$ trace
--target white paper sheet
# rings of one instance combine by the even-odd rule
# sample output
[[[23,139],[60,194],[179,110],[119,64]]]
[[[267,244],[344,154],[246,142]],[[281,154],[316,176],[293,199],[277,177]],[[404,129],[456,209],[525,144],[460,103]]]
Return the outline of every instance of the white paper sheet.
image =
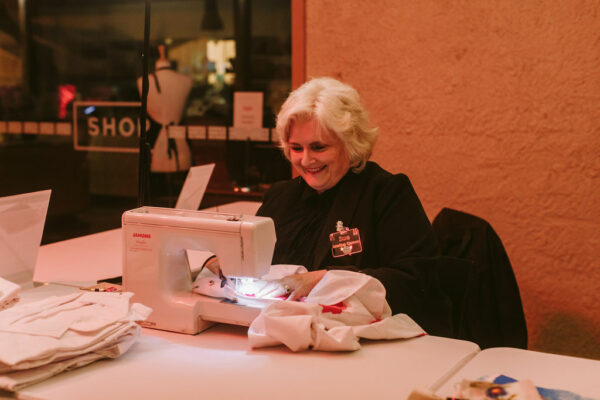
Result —
[[[177,209],[198,210],[207,186],[215,166],[215,163],[204,165],[191,167],[188,172],[187,176],[182,189],[179,195],[175,208]]]
[[[31,282],[42,237],[51,190],[35,192],[0,198],[0,276],[14,283],[21,285]]]

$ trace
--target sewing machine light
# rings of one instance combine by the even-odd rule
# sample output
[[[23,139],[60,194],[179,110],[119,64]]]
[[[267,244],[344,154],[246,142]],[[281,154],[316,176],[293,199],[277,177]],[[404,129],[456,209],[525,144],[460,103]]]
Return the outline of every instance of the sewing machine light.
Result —
[[[231,279],[234,283],[234,290],[238,293],[243,294],[247,296],[255,296],[264,286],[264,281],[260,280],[256,278],[246,277],[232,277]]]

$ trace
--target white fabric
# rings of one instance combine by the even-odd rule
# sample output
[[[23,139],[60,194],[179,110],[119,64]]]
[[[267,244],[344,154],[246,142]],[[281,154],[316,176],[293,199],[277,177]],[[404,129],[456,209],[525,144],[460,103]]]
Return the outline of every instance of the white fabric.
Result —
[[[248,333],[250,343],[253,348],[272,346],[283,344],[293,351],[298,351],[310,349],[328,351],[348,351],[360,349],[359,339],[395,339],[417,337],[427,333],[406,314],[391,315],[391,310],[385,299],[385,289],[379,280],[365,274],[349,271],[339,270],[327,272],[306,298],[304,302],[280,301],[269,304],[251,324]]]
[[[13,305],[18,301],[18,295],[20,290],[20,286],[12,282],[0,277],[0,311]]]
[[[112,324],[127,317],[129,310],[129,303],[132,293],[112,293],[87,291],[85,292],[77,292],[68,296],[55,297],[13,308],[0,313],[0,332],[26,333],[32,335],[40,335],[60,338],[68,329],[80,332],[91,332]]]
[[[233,288],[229,285],[221,286],[221,279],[212,273],[210,276],[198,276],[193,283],[192,291],[199,294],[211,297],[221,298],[225,298],[234,301],[238,300],[236,294]]]
[[[260,280],[254,280],[246,284],[238,284],[236,290],[237,300],[242,304],[257,305],[262,299],[264,307],[274,301],[280,301],[288,297],[289,293],[278,280],[288,275],[304,273],[308,271],[305,267],[296,265],[279,264],[277,265],[272,265],[268,273],[262,276]]]
[[[274,300],[287,294],[284,288],[277,280],[289,275],[307,272],[304,266],[280,264],[271,266],[270,271],[259,279],[247,278],[247,284],[242,284],[234,285],[232,279],[228,278],[227,284],[221,287],[221,280],[215,275],[211,273],[206,269],[194,280],[192,292],[212,297],[225,298],[242,303],[250,300],[259,301],[262,299],[268,301]]]
[[[136,340],[139,336],[139,329],[129,334],[122,336],[119,341],[107,347],[63,360],[23,370],[17,370],[0,376],[0,388],[11,391],[17,391],[25,387],[42,381],[63,372],[75,369],[89,364],[97,360],[105,358],[116,358],[125,353]]]
[[[48,298],[41,301],[16,306],[0,313],[0,388],[8,390],[17,390],[25,385],[40,381],[63,371],[85,365],[99,358],[116,358],[125,352],[139,335],[140,328],[136,321],[146,320],[152,310],[138,303],[129,304],[132,293],[78,292],[65,296]]]

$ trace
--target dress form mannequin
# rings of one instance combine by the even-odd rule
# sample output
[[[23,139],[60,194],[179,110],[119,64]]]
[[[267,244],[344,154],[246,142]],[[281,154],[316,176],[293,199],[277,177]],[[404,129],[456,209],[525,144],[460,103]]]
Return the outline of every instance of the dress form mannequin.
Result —
[[[186,140],[182,138],[171,139],[171,145],[169,145],[167,126],[178,124],[182,117],[187,98],[191,90],[192,82],[190,78],[171,69],[170,63],[165,56],[165,49],[163,45],[158,45],[159,57],[155,65],[155,72],[149,75],[149,84],[147,102],[147,114],[155,122],[160,125],[160,131],[152,148],[151,167],[151,172],[168,172],[187,171],[191,165],[191,152]],[[141,96],[142,88],[142,77],[137,80],[138,90]]]

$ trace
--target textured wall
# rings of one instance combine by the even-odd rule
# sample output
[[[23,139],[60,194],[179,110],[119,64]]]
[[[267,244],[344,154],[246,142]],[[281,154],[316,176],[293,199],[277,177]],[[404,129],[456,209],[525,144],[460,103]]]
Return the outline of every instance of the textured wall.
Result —
[[[445,206],[473,213],[489,221],[503,240],[517,276],[529,328],[530,349],[600,358],[600,2],[581,0],[530,1],[514,0],[482,1],[430,0],[408,1],[388,0],[306,0],[306,77],[330,75],[356,86],[381,133],[373,159],[391,171],[408,173],[431,219]]]

